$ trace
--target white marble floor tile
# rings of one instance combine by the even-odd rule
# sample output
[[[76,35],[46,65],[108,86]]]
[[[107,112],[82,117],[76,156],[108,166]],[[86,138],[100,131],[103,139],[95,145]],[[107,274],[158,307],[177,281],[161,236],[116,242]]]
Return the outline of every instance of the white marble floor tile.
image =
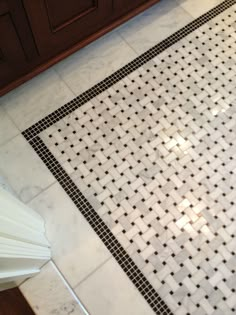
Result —
[[[73,91],[74,93],[78,95],[102,80],[135,58],[137,55],[117,33],[114,31],[99,39],[93,43],[77,52],[58,64],[54,67],[61,77]]]
[[[187,24],[193,19],[176,1],[170,0],[164,0],[149,9],[142,14],[123,25],[118,31],[128,44],[139,54],[144,52],[155,45]]]
[[[24,202],[28,201],[38,194],[43,190],[53,183],[55,179],[36,153],[27,142],[22,135],[18,135],[8,142],[0,147],[0,172],[1,176],[5,177],[10,186],[16,193],[20,199]]]
[[[154,315],[154,313],[150,307],[131,282],[113,257],[102,266],[87,279],[78,286],[75,291],[91,314],[102,315],[121,315],[125,314],[130,315]]]
[[[7,114],[2,106],[0,104],[0,145],[1,145],[8,141],[18,134],[19,132],[19,131],[14,124]]]
[[[223,2],[223,0],[181,0],[177,0],[181,7],[192,16],[195,18],[196,18],[205,13],[219,4]]]
[[[47,237],[52,247],[52,257],[58,267],[72,287],[76,286],[81,281],[108,259],[112,256],[103,243],[84,218],[80,213],[74,204],[58,183],[57,182],[39,195],[29,203],[29,206],[40,213],[45,220]]]
[[[7,112],[20,130],[24,130],[32,125],[69,101],[74,98],[74,95],[64,82],[60,78],[56,72],[52,69],[49,69],[26,83],[7,94],[1,99],[1,103]]]
[[[28,301],[34,311],[36,315],[84,315],[86,314],[83,310],[75,296],[71,292],[51,261],[44,266],[39,274],[33,278],[29,279],[20,286],[20,290]]]

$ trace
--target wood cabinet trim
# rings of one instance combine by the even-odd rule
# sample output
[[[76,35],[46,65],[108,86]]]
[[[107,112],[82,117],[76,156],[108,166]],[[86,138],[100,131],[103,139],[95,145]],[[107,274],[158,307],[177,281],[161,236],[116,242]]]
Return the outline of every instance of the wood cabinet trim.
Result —
[[[47,9],[47,13],[48,19],[50,26],[52,32],[55,33],[61,30],[67,26],[75,22],[79,19],[91,13],[97,9],[98,7],[98,0],[94,0],[95,3],[94,3],[93,7],[90,8],[74,16],[68,20],[61,24],[57,26],[53,26],[53,24],[50,17],[49,11],[48,4],[46,0],[44,0],[46,9]]]

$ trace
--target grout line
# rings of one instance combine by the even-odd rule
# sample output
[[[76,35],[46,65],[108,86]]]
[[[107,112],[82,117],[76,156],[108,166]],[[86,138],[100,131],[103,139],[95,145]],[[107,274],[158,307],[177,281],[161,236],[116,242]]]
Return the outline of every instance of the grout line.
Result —
[[[22,133],[20,130],[19,133],[15,135],[9,139],[0,144],[0,151],[2,148],[3,147],[13,140],[20,135],[22,135]]]
[[[196,19],[203,14],[207,13],[209,10],[207,10],[201,13],[198,17],[195,17],[191,14],[193,13],[191,13],[185,9],[182,5],[182,3],[178,6],[182,9],[184,9],[182,10],[186,12],[185,13],[189,15],[192,19],[192,20]],[[213,7],[214,9],[214,6]]]
[[[139,56],[139,52],[136,51],[134,47],[132,47],[130,43],[125,39],[119,31],[120,30],[117,30],[117,34],[128,46],[135,54],[137,58]]]
[[[182,4],[180,4],[179,7],[188,15],[192,18],[192,20],[196,19],[196,17],[195,17],[182,6]],[[205,12],[201,14],[203,14],[207,12],[208,11],[203,11]]]
[[[91,86],[89,86],[84,89],[78,93],[74,92],[72,88],[69,85],[64,79],[58,71],[58,70],[54,68],[54,70],[60,78],[65,84],[73,94],[76,97],[85,92],[89,89],[93,87],[93,85],[95,85],[99,83],[101,81],[105,79],[108,75],[106,75],[105,75],[103,79],[101,79],[96,83],[95,83]],[[121,41],[124,41],[126,45],[130,48],[135,55],[134,59],[135,57],[136,59],[139,55],[139,53],[135,51],[135,50],[122,36],[119,32],[118,30],[114,30],[109,33],[111,33],[112,32],[119,37],[120,37]],[[108,34],[104,34],[103,36],[96,40],[97,41],[101,40]],[[117,71],[118,70],[112,70],[110,74],[108,74],[111,75]],[[130,59],[133,60],[133,59],[134,58]],[[77,51],[78,52],[81,50]]]
[[[76,288],[82,284],[84,282],[97,271],[110,260],[114,257],[112,255],[103,262],[99,265],[84,278],[77,283],[74,288]]]
[[[58,182],[56,178],[55,178],[52,173],[52,177],[54,177],[55,181],[54,181],[46,187],[44,188],[38,193],[33,197],[26,202],[24,202],[28,207],[30,202],[31,203],[34,199],[35,199],[45,192],[47,190],[57,183]],[[19,196],[17,197],[22,201]],[[49,169],[50,175],[51,173]],[[33,209],[33,210],[37,212],[37,211]]]
[[[167,35],[169,36],[173,34],[179,30],[184,27],[189,23],[193,21],[195,18],[188,12],[183,8],[181,4],[177,1],[175,7],[174,5],[173,9],[179,8],[183,10],[186,15],[188,15],[191,20],[192,21],[186,22],[187,24],[180,26],[176,29],[172,30],[174,31],[170,33],[172,34]],[[118,28],[118,32],[119,34],[122,38],[128,45],[138,56],[143,53],[147,51],[147,49],[144,49],[146,50],[139,52],[141,51],[136,50],[122,34]],[[157,40],[156,44],[160,43],[163,40],[159,41]],[[154,21],[149,24],[150,25],[154,23]],[[154,47],[153,46],[153,44],[152,44],[150,48]],[[129,21],[125,23],[125,24],[129,22]],[[158,5],[159,3],[155,4]],[[151,9],[150,7],[149,11]]]
[[[58,274],[69,291],[76,301],[80,307],[84,314],[85,315],[90,315],[89,313],[81,301],[76,294],[73,289],[69,284],[67,280],[66,280],[64,276],[58,268],[56,264],[55,264],[53,260],[51,262],[56,270]]]
[[[54,179],[54,181],[40,191],[31,198],[26,201],[23,201],[19,193],[12,187],[11,188],[13,191],[16,197],[22,202],[27,205],[41,194],[43,193],[57,182],[57,180],[51,173],[49,169],[49,172],[52,176]],[[20,133],[14,136],[9,140],[5,142],[0,145],[0,152],[3,148],[3,147],[12,141],[19,136],[22,136],[27,145],[29,145],[29,149],[33,151],[35,154],[35,151],[29,143],[22,134],[21,131]],[[8,182],[6,177],[5,176],[1,176],[7,181],[5,182]],[[45,165],[44,162],[43,165]],[[48,168],[47,169],[48,171]]]
[[[218,3],[212,4],[214,5],[210,8],[208,8],[202,12],[197,16],[194,16],[192,13],[192,9],[191,12],[186,10],[183,6],[183,5],[185,2],[187,3],[189,2],[188,0],[184,2],[179,3],[179,5],[189,16],[193,18],[193,20],[197,19],[198,18],[202,15],[206,13],[212,9],[216,6],[224,2],[224,0],[221,0],[221,2],[217,4]]]
[[[13,136],[9,139],[0,144],[0,148],[5,145],[9,142],[15,138],[19,135],[22,134],[22,130],[20,130],[18,126],[17,126],[15,122],[11,116],[7,111],[8,110],[6,110],[4,105],[0,105],[0,106],[4,113],[7,117],[9,120],[14,126],[18,132],[17,134]]]
[[[13,124],[19,132],[20,133],[23,131],[21,130],[20,129],[17,125],[12,117],[8,112],[6,109],[6,104],[5,106],[3,103],[2,108],[4,112],[7,116],[9,119]]]
[[[75,98],[78,94],[74,92],[70,86],[68,84],[57,70],[55,66],[54,65],[53,69],[56,73],[60,79],[60,80],[64,81],[63,82],[71,92],[74,96]],[[66,57],[68,58],[71,56]],[[60,63],[59,61],[58,65]]]
[[[136,51],[137,50],[133,47],[132,46],[129,42],[128,40],[127,42],[127,38],[126,40],[124,36],[123,38],[123,36],[120,32],[119,35],[122,39],[134,52],[137,56],[137,58],[140,54],[140,52]]]

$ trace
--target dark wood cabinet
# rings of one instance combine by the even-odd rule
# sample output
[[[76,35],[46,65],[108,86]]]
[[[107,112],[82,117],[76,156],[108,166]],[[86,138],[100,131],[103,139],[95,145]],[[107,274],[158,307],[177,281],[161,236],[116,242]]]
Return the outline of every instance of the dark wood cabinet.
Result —
[[[94,40],[130,18],[146,9],[160,0],[60,0],[0,0],[0,96],[22,83]]]
[[[21,2],[17,0],[9,0],[11,1],[0,0],[0,88],[9,82],[18,77],[23,73],[27,67],[30,60],[37,58],[37,53],[33,39],[31,35],[30,29],[27,22],[27,18]]]
[[[117,16],[121,15],[128,12],[147,2],[149,2],[146,0],[115,0],[113,1],[113,5],[114,11],[115,11]]]
[[[0,17],[0,75],[0,83],[1,85],[10,80],[22,72],[26,63],[26,57],[22,48],[21,43],[14,25],[10,15],[6,14],[1,16]]]
[[[109,20],[112,13],[112,0],[86,0],[88,1],[72,0],[61,1],[55,0],[39,0],[35,1],[29,0],[24,0],[25,7],[28,13],[29,18],[33,33],[35,37],[38,49],[41,54],[46,54],[51,55],[61,51],[74,44],[86,37],[92,34],[105,25]]]

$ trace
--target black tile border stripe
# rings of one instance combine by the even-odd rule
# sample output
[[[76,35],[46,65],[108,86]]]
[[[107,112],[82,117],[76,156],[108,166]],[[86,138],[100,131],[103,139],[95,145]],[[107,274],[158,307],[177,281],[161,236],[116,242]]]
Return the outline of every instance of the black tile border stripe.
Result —
[[[233,5],[236,4],[236,0],[225,0],[225,1],[196,19],[191,22],[184,27],[162,41],[129,63],[106,78],[102,81],[78,96],[72,100],[30,127],[24,131],[22,133],[27,140],[29,140],[36,136],[41,132],[67,115],[71,113],[79,107],[106,90],[113,85],[146,63],[171,46],[207,22]]]
[[[172,311],[169,308],[133,261],[126,252],[112,233],[87,200],[86,199],[66,172],[52,154],[41,139],[37,136],[29,142],[33,148],[51,172],[74,203],[78,209],[89,223],[116,260],[126,274],[153,310],[158,315],[173,315]]]
[[[132,282],[139,291],[150,306],[157,315],[174,315],[169,308],[133,261],[126,252],[112,233],[77,187],[63,168],[52,154],[38,135],[38,134],[78,108],[125,77],[186,36],[236,3],[236,0],[225,0],[225,1],[193,21],[146,52],[99,83],[38,122],[21,133],[25,137],[42,160],[83,215],[111,253]]]

